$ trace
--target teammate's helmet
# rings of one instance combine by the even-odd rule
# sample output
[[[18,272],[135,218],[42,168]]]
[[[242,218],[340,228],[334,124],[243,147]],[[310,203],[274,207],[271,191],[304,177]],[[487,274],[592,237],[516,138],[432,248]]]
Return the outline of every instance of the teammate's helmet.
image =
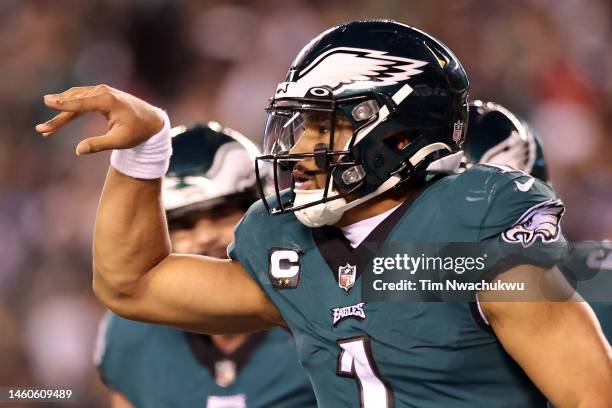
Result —
[[[257,170],[263,162],[273,163],[276,188],[276,206],[264,199],[266,207],[271,214],[295,211],[300,221],[309,226],[335,224],[346,210],[407,181],[424,180],[427,174],[455,171],[463,155],[459,152],[467,119],[467,94],[469,82],[462,65],[449,49],[437,39],[415,28],[388,20],[350,22],[325,31],[304,47],[293,62],[284,83],[280,83],[267,109],[269,116],[264,139],[264,155],[257,159]],[[325,187],[317,190],[301,190],[293,184],[288,199],[281,200],[279,168],[290,169],[301,160],[314,160],[319,171],[324,170],[327,175]],[[314,119],[329,124],[324,142],[313,144],[310,150],[294,149],[304,132],[305,123]],[[345,140],[334,140],[338,125],[349,130],[351,136]],[[398,148],[397,136],[408,142]],[[344,198],[350,195],[358,198],[348,203]]]
[[[537,134],[526,122],[522,121],[510,111],[499,104],[477,100],[470,103],[468,132],[464,146],[464,167],[480,163],[488,163],[502,165],[507,165],[531,175],[543,181],[548,183],[548,173],[541,143]]]
[[[237,131],[222,126],[214,121],[190,127],[179,126],[172,129],[173,134],[172,145],[173,151],[168,172],[163,180],[162,197],[168,220],[171,222],[192,213],[229,203],[247,206],[258,198],[255,177],[253,173],[253,162],[259,151],[253,143]]]

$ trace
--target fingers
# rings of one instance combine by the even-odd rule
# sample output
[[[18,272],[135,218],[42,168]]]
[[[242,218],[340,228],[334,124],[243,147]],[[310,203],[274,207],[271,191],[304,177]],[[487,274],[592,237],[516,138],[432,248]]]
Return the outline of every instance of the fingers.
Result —
[[[108,86],[104,84],[93,86],[73,87],[63,92],[56,94],[49,94],[44,96],[45,100],[47,99],[52,100],[64,100],[94,95],[95,94],[108,93],[116,91],[115,89]]]
[[[135,146],[146,139],[149,127],[154,126],[154,121],[159,119],[153,108],[144,102],[127,94],[104,85],[99,85],[94,87],[82,87],[72,88],[59,94],[45,95],[44,100],[46,106],[59,111],[57,115],[47,122],[36,126],[36,130],[46,137],[50,136],[85,112],[96,111],[105,115],[110,129],[105,135],[97,136],[83,140],[77,145],[76,154],[81,155],[90,154],[113,149],[123,149]]]
[[[98,85],[96,86],[74,87],[62,93],[45,95],[44,98],[45,105],[54,109],[62,111],[79,112],[84,112],[93,110],[97,110],[103,113],[107,112],[109,108],[108,103],[104,104],[104,101],[111,103],[114,99],[113,95],[114,89],[106,85]]]
[[[42,124],[37,125],[35,129],[39,132],[42,133],[43,137],[47,137],[54,133],[72,121],[81,116],[81,113],[69,112],[62,112],[48,121]]]
[[[80,96],[90,95],[94,91],[102,87],[106,87],[106,85],[99,85],[95,86],[73,87],[65,91],[58,94],[50,94],[45,96],[54,97],[64,99],[69,99]]]
[[[51,96],[46,95],[44,98],[45,105],[49,107],[60,111],[67,112],[81,113],[93,111],[98,111],[104,114],[108,113],[112,106],[115,97],[109,93],[98,93],[98,94],[78,96],[66,99],[61,97]]]
[[[46,105],[49,106],[50,104],[55,106],[61,104],[64,100],[87,96],[94,94],[102,87],[109,88],[104,85],[99,85],[97,86],[73,87],[63,92],[56,94],[48,94],[43,97]]]
[[[68,90],[58,94],[45,95],[44,98],[45,105],[62,112],[50,120],[42,124],[36,125],[36,131],[42,133],[43,137],[48,137],[78,117],[83,113],[89,111],[96,110],[106,114],[110,108],[114,98],[111,94],[114,90],[106,85],[98,85],[96,86],[74,87]]]
[[[120,144],[121,139],[123,138],[125,129],[120,126],[115,126],[107,134],[88,138],[79,143],[76,148],[76,155],[82,155],[91,154],[103,151],[119,148],[119,149],[127,147]]]

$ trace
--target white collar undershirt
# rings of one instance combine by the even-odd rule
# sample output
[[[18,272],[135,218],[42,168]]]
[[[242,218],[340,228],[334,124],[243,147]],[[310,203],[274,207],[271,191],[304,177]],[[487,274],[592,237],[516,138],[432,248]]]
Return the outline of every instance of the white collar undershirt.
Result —
[[[375,216],[362,220],[350,225],[341,228],[343,234],[349,242],[352,248],[355,248],[360,245],[371,232],[384,220],[401,205],[401,203],[385,212]]]

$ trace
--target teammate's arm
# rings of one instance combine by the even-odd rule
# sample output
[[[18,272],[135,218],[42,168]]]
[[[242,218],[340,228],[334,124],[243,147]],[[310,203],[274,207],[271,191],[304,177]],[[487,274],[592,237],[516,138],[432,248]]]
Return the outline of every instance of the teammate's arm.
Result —
[[[96,296],[117,314],[131,319],[166,324],[189,330],[212,333],[255,331],[283,324],[279,313],[264,293],[248,275],[238,262],[198,256],[172,255],[165,217],[161,202],[161,179],[146,180],[129,177],[111,167],[106,178],[96,218],[93,247],[93,288]],[[46,137],[52,134],[80,115],[87,112],[100,112],[108,119],[108,132],[104,135],[82,140],[77,147],[77,154],[86,154],[115,149],[131,148],[145,141],[162,128],[163,120],[151,105],[127,93],[103,86],[73,88],[63,93],[45,96],[45,104],[61,113],[36,129]]]
[[[505,349],[524,370],[536,385],[556,407],[612,407],[612,351],[603,334],[595,316],[587,303],[579,301],[575,297],[569,301],[505,301],[495,301],[499,294],[492,292],[480,292],[481,306],[495,333]],[[523,265],[497,276],[501,280],[525,282],[527,288],[534,287],[547,292],[546,297],[554,293],[565,296],[564,279],[550,279],[556,272],[533,266]]]

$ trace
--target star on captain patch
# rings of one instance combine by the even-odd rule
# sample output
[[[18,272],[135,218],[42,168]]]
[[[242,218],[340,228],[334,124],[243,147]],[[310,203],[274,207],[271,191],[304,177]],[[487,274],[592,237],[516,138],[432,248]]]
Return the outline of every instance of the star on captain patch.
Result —
[[[277,279],[276,284],[279,287],[285,287],[289,285],[290,280],[288,279]]]
[[[357,269],[355,265],[351,265],[347,262],[346,266],[340,266],[338,270],[338,283],[339,287],[343,289],[347,292],[352,288],[355,282]]]

